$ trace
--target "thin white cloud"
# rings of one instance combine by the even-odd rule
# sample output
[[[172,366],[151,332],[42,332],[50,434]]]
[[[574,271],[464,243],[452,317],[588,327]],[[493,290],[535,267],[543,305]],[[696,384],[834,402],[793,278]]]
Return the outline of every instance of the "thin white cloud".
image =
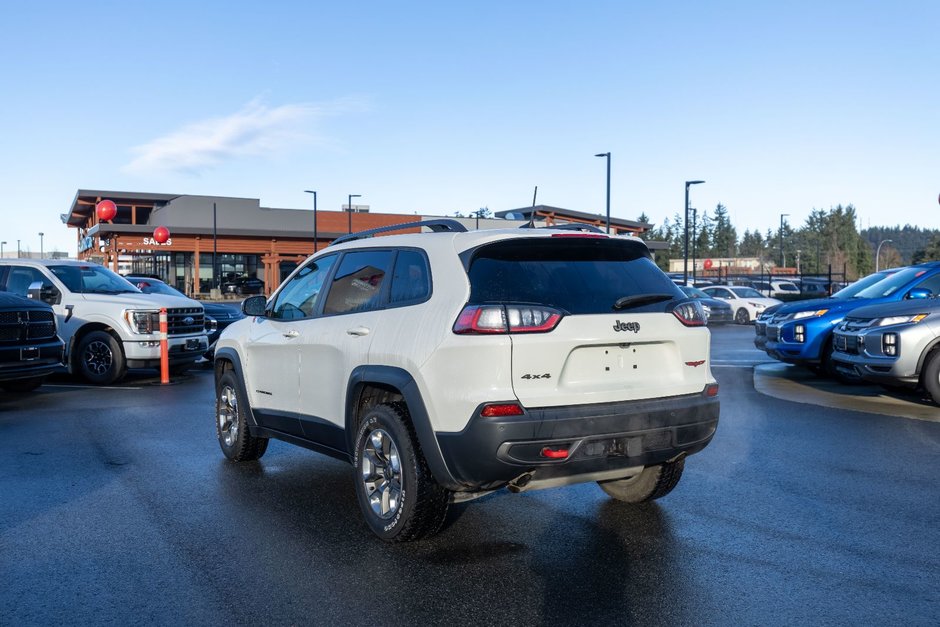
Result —
[[[313,128],[316,121],[323,117],[365,108],[362,103],[348,99],[325,104],[300,103],[270,107],[257,100],[250,102],[240,110],[228,116],[208,119],[188,124],[173,132],[131,149],[135,157],[121,169],[128,173],[147,174],[160,172],[198,174],[227,160],[255,156],[278,156],[296,146],[317,141]]]

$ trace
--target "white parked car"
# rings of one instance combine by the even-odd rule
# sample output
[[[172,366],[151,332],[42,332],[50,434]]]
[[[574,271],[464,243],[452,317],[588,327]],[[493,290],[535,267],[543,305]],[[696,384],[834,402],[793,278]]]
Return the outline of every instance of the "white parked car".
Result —
[[[298,267],[269,300],[257,295],[243,301],[246,318],[227,327],[218,342],[215,355],[217,437],[224,455],[235,462],[257,460],[273,437],[345,460],[355,466],[355,491],[366,522],[373,532],[386,541],[414,540],[439,530],[450,503],[467,501],[502,488],[518,491],[596,481],[610,497],[633,504],[666,496],[680,480],[686,457],[706,447],[718,425],[718,387],[709,367],[710,334],[700,302],[686,297],[654,263],[643,241],[559,228],[530,228],[472,231],[453,220],[435,220],[345,235]],[[372,236],[421,225],[436,232]]]
[[[123,278],[100,264],[85,261],[50,259],[1,259],[0,264],[0,286],[5,291],[39,299],[51,305],[57,317],[59,335],[65,343],[65,361],[69,371],[97,384],[109,384],[121,379],[129,368],[154,368],[160,365],[159,310],[166,307],[168,316],[169,363],[172,370],[181,371],[191,366],[208,348],[202,304],[185,297],[143,293]]]
[[[724,300],[732,307],[735,322],[739,324],[747,324],[753,321],[767,308],[782,303],[779,299],[764,296],[754,288],[738,286],[713,286],[704,288],[703,291],[712,297]]]
[[[787,280],[773,280],[771,281],[756,281],[752,282],[752,286],[760,292],[764,296],[773,297],[790,295],[793,296],[800,296],[800,288],[795,282]]]

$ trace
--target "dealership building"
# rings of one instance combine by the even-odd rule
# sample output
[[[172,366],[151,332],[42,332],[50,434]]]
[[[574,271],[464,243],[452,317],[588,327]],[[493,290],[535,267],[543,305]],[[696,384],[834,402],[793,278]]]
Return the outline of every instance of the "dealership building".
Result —
[[[351,211],[318,211],[316,217],[316,242],[314,238],[314,211],[263,207],[259,199],[210,196],[91,190],[78,190],[68,213],[61,216],[63,223],[76,230],[78,258],[98,262],[121,274],[137,273],[157,276],[186,294],[210,294],[213,288],[240,277],[256,277],[265,283],[265,293],[270,294],[303,259],[346,233],[437,218],[442,216],[374,213],[366,206],[353,205]],[[469,228],[502,228],[530,223],[540,226],[577,222],[603,227],[605,221],[598,215],[540,205],[533,207],[497,212],[497,219],[456,218]],[[611,233],[640,234],[651,228],[650,224],[611,218]],[[98,219],[95,206],[102,200],[111,200],[117,205],[117,215],[105,222]],[[160,243],[153,233],[160,225],[169,230],[169,239]]]

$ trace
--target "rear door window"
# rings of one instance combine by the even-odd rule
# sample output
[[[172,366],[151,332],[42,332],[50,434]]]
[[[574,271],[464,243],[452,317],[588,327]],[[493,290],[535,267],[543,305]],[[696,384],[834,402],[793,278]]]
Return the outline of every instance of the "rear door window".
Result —
[[[545,237],[504,241],[482,246],[473,254],[468,271],[471,285],[470,304],[501,303],[524,303],[551,306],[573,314],[613,313],[613,305],[622,297],[651,294],[662,294],[672,296],[665,301],[684,298],[683,293],[651,260],[645,248],[635,243],[603,238],[561,237]],[[664,302],[632,307],[632,311],[664,311]]]
[[[340,262],[331,284],[324,309],[326,315],[376,310],[384,305],[387,277],[392,265],[393,251],[387,250],[352,251],[345,254]]]

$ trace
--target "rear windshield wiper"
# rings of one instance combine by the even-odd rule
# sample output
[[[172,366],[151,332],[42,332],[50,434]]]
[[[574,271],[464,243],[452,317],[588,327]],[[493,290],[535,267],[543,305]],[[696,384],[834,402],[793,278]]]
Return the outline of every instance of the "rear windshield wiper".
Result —
[[[650,294],[641,294],[622,297],[617,300],[613,305],[613,309],[618,310],[675,299],[675,295],[671,294],[660,294],[652,293]]]

